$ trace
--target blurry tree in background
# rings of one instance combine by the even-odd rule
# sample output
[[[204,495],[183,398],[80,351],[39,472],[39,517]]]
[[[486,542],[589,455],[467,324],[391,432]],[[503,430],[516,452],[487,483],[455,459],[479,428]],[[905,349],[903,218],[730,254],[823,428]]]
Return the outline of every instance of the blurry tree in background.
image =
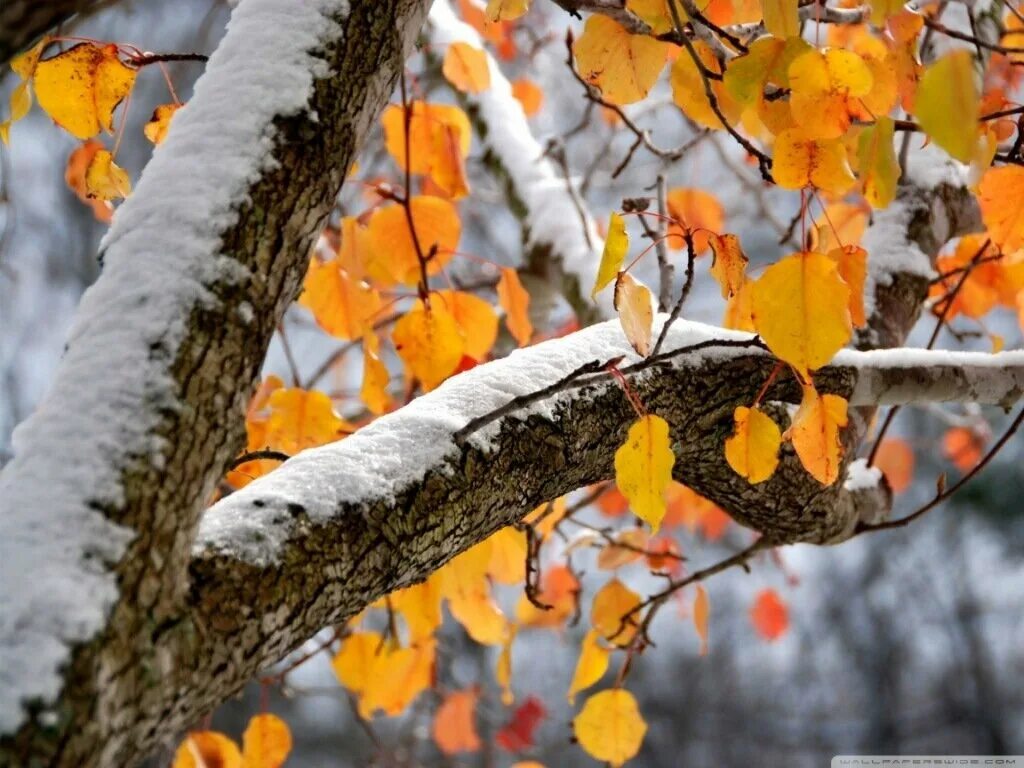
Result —
[[[1024,9],[1005,0],[976,3],[798,0],[308,0],[174,3],[12,0],[0,13],[0,57],[5,59],[0,274],[0,765],[158,765],[162,766],[479,765],[821,765],[838,753],[1021,753],[1024,726],[1020,493],[1024,302]]]

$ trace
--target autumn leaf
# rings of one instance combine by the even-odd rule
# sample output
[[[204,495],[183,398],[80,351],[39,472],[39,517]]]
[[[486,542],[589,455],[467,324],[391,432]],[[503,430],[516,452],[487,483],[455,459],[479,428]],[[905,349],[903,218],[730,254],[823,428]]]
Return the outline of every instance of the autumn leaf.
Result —
[[[761,0],[761,6],[763,10],[764,25],[769,34],[777,38],[783,39],[799,35],[800,25],[797,9],[798,4],[797,0]]]
[[[866,323],[866,317],[864,299],[864,291],[867,274],[867,265],[868,255],[864,249],[855,245],[850,245],[834,249],[828,252],[827,256],[836,263],[839,275],[850,289],[848,305],[852,324],[856,327],[863,327]]]
[[[356,278],[345,269],[340,258],[323,261],[312,258],[298,302],[311,311],[318,325],[328,333],[341,339],[350,340],[360,339],[382,307],[379,292],[360,279]]]
[[[666,201],[668,212],[673,220],[669,226],[667,242],[670,247],[679,250],[687,247],[685,236],[689,235],[693,239],[694,255],[701,256],[709,246],[711,236],[722,229],[724,225],[724,208],[716,196],[701,189],[681,187],[669,190]]]
[[[531,340],[533,333],[533,327],[529,315],[529,295],[523,286],[515,269],[502,267],[500,279],[496,288],[500,305],[505,310],[505,319],[507,327],[520,346],[526,346]]]
[[[606,762],[616,768],[638,754],[648,727],[640,714],[634,695],[623,689],[611,689],[594,694],[586,702],[582,710],[573,720],[574,734],[585,751],[597,760]]]
[[[942,442],[942,453],[948,459],[962,472],[967,472],[974,468],[982,458],[984,447],[984,442],[975,431],[966,427],[952,427],[944,434]]]
[[[754,485],[770,478],[774,473],[779,461],[778,454],[782,439],[781,431],[774,421],[760,409],[741,406],[735,409],[734,416],[735,425],[733,435],[725,441],[725,454],[727,461],[732,469]]]
[[[387,367],[382,361],[377,353],[371,350],[369,346],[364,343],[363,356],[364,365],[362,382],[360,390],[360,397],[371,412],[377,415],[384,413],[389,409],[391,402],[387,389],[390,377]],[[373,334],[366,334],[363,338],[368,338]]]
[[[886,208],[895,199],[897,183],[901,174],[900,166],[894,150],[894,122],[891,118],[883,116],[878,118],[875,124],[864,128],[858,140],[858,158],[859,174],[863,188],[865,198],[873,208],[880,209]]]
[[[612,212],[610,216],[607,235],[594,286],[591,293],[592,299],[596,295],[615,279],[621,269],[629,248],[629,237],[624,218],[616,212]]]
[[[465,112],[456,106],[413,101],[409,105],[408,160],[406,156],[406,109],[401,105],[391,105],[386,108],[381,118],[385,136],[385,146],[402,171],[408,166],[411,173],[428,175],[447,196],[457,200],[470,192],[464,164],[471,145],[472,129]]]
[[[188,734],[176,751],[172,768],[209,768],[214,765],[218,768],[243,768],[242,755],[234,741],[224,734],[213,731],[195,731]]]
[[[665,492],[672,478],[672,468],[675,462],[675,456],[671,449],[668,423],[659,416],[647,415],[633,423],[629,429],[626,441],[615,453],[616,484],[626,498],[635,514],[646,522],[657,532],[666,510]]]
[[[848,307],[850,288],[841,278],[836,263],[825,255],[813,252],[798,252],[788,256],[768,268],[754,284],[752,297],[753,317],[756,329],[770,349],[777,357],[793,366],[804,380],[808,380],[810,372],[829,362],[851,337],[852,326]]]
[[[52,58],[38,62],[33,73],[33,85],[40,107],[60,126],[79,139],[88,139],[98,134],[102,128],[113,133],[113,112],[121,101],[130,93],[136,79],[136,71],[122,63],[115,45],[100,46],[89,43],[81,43]]]
[[[524,112],[527,117],[533,117],[540,113],[543,104],[544,96],[544,92],[537,84],[530,80],[525,78],[519,78],[511,82],[512,92],[513,96],[520,102]]]
[[[488,0],[486,11],[488,20],[492,22],[515,20],[523,15],[528,11],[530,4],[530,0]]]
[[[746,280],[740,287],[736,294],[727,299],[727,305],[722,324],[726,328],[753,332],[755,329],[752,312],[752,300],[754,281]]]
[[[818,241],[815,250],[826,253],[848,245],[859,245],[866,229],[870,207],[862,203],[833,202],[827,205],[822,213],[814,222]]]
[[[901,438],[885,438],[878,447],[875,454],[873,465],[882,471],[886,478],[890,487],[895,493],[899,493],[909,488],[913,477],[915,458],[913,450],[907,441]]]
[[[302,450],[332,442],[353,431],[353,427],[335,413],[330,399],[324,392],[303,390],[299,387],[273,390],[267,401],[270,414],[267,422],[265,436],[267,444],[290,455],[294,455]]]
[[[177,104],[165,104],[156,107],[149,121],[143,128],[144,135],[154,144],[160,144],[165,138],[169,129],[171,120],[176,112],[183,105]]]
[[[536,696],[530,696],[514,711],[511,720],[499,730],[495,737],[496,743],[505,750],[511,752],[519,752],[534,747],[534,733],[547,714],[547,710]]]
[[[332,657],[331,666],[340,683],[355,694],[362,694],[372,682],[373,668],[378,655],[385,652],[385,645],[379,633],[358,631],[350,634],[342,641],[341,649]]]
[[[370,252],[367,268],[374,278],[387,284],[396,282],[412,285],[418,284],[421,277],[420,255],[426,262],[425,269],[428,275],[438,273],[451,258],[457,248],[461,235],[461,223],[455,207],[448,201],[434,196],[420,195],[409,200],[409,211],[414,227],[410,227],[405,207],[397,204],[378,208],[370,218],[368,226],[368,245]],[[414,228],[416,237],[412,233]]]
[[[751,621],[758,634],[763,638],[769,641],[777,640],[785,633],[789,626],[788,610],[785,604],[774,590],[766,589],[759,592],[751,609],[750,614]]]
[[[414,644],[431,637],[442,622],[441,600],[442,596],[441,585],[443,577],[439,571],[433,574],[424,582],[393,592],[389,597],[392,608],[402,616],[409,630],[410,640]]]
[[[390,648],[385,643],[385,650],[374,658],[370,679],[359,700],[359,714],[366,719],[379,710],[390,716],[401,714],[416,697],[430,686],[432,682],[437,643],[431,638],[406,648]]]
[[[490,87],[491,80],[487,54],[483,51],[466,43],[460,42],[454,42],[448,48],[443,62],[442,71],[446,79],[459,91],[473,94],[483,92]]]
[[[635,351],[642,356],[648,355],[651,349],[652,332],[654,311],[652,302],[653,297],[649,289],[626,272],[620,272],[615,284],[614,307],[618,313],[623,332]]]
[[[475,687],[463,690],[454,691],[445,696],[434,717],[432,733],[435,743],[444,755],[452,755],[464,752],[476,752],[482,745],[476,730],[475,721],[476,706],[480,694]]]
[[[463,353],[479,361],[485,359],[494,345],[498,331],[498,317],[493,307],[486,301],[468,292],[452,290],[440,290],[431,295],[431,304],[441,304],[453,317],[464,341]]]
[[[873,80],[869,69],[860,56],[854,52],[836,48],[830,48],[824,51],[812,49],[796,58],[789,66],[790,108],[804,139],[838,139],[849,129],[854,100],[870,92]]]
[[[242,756],[243,768],[280,768],[285,762],[292,747],[292,738],[290,730],[285,722],[273,714],[261,714],[251,718],[243,736],[243,745]]]
[[[517,626],[511,623],[509,632],[503,644],[496,663],[495,678],[501,690],[501,700],[504,705],[509,706],[514,702],[514,695],[511,687],[512,669],[512,646],[517,633]]]
[[[693,620],[696,631],[700,640],[700,655],[705,656],[708,651],[709,618],[710,606],[706,591],[701,584],[695,585],[696,593],[693,609]]]
[[[609,664],[610,651],[599,643],[600,632],[593,630],[588,631],[582,642],[580,654],[567,696],[569,703],[574,705],[576,694],[597,683],[606,672]]]
[[[720,285],[722,297],[728,299],[736,295],[742,287],[746,279],[746,267],[749,260],[742,250],[738,236],[730,234],[720,236],[712,234],[707,238],[713,253],[713,261],[710,272]]]
[[[44,36],[34,47],[14,57],[10,62],[10,67],[21,80],[11,92],[9,103],[10,115],[8,119],[0,123],[0,139],[7,145],[10,140],[10,127],[16,122],[24,118],[30,110],[32,102],[31,87],[31,81],[36,67],[44,49],[53,40],[48,36]]]
[[[973,54],[967,50],[959,50],[946,54],[926,69],[917,90],[914,110],[918,122],[930,138],[953,157],[965,163],[970,163],[976,153],[978,145],[978,126],[980,95],[975,78]]]
[[[987,170],[980,182],[978,196],[984,222],[993,241],[1004,253],[1013,253],[1024,247],[1024,196],[1021,192],[1024,188],[1024,168],[1015,164]]]
[[[626,9],[634,14],[651,27],[651,31],[656,35],[664,34],[673,30],[675,25],[668,4],[669,0],[626,0]],[[681,5],[677,5],[677,10],[680,15],[681,20],[685,21],[687,17]]]
[[[808,139],[799,128],[782,131],[777,137],[774,148],[772,170],[773,176],[778,185],[786,189],[800,189],[810,185],[837,195],[847,192],[854,184],[856,180],[850,168],[844,146],[838,139]]]
[[[556,564],[546,569],[543,577],[542,586],[538,598],[541,603],[550,606],[550,610],[542,610],[533,605],[524,595],[517,604],[516,619],[520,624],[535,627],[557,627],[575,612],[580,585],[576,577],[568,567],[562,564]]]
[[[838,479],[843,451],[840,432],[847,424],[847,401],[841,397],[829,394],[821,395],[811,386],[804,386],[801,404],[794,417],[788,433],[802,464],[814,478],[825,485],[830,485]]]
[[[127,197],[131,192],[131,184],[127,173],[114,162],[112,154],[104,148],[94,154],[86,169],[85,176],[86,197],[106,201]]]
[[[587,19],[583,33],[573,46],[578,70],[583,78],[600,89],[604,98],[611,103],[622,105],[642,100],[654,84],[666,64],[669,45],[646,35],[633,35],[615,21],[601,14],[592,14]]]
[[[649,538],[647,531],[642,528],[633,528],[618,532],[612,537],[614,541],[603,547],[598,556],[597,561],[598,568],[605,570],[613,570],[641,559],[644,551],[647,547]]]
[[[75,149],[69,156],[65,171],[65,181],[67,185],[83,203],[90,205],[97,220],[106,223],[111,222],[113,207],[109,201],[89,197],[86,182],[86,173],[96,154],[104,149],[102,144],[94,139],[90,139]]]
[[[706,93],[703,74],[692,56],[685,50],[676,59],[672,66],[670,78],[673,100],[685,115],[702,126],[713,129],[722,129],[724,126]],[[733,124],[738,120],[742,111],[742,106],[734,100],[720,80],[716,79],[711,82],[711,88],[716,104],[728,123]],[[722,75],[722,67],[710,46],[700,39],[692,41],[693,49],[702,67],[716,76]]]
[[[605,639],[620,647],[628,646],[636,631],[636,616],[629,617],[631,611],[640,605],[640,596],[617,579],[612,579],[596,593],[593,599],[591,611],[591,622],[595,630]]]

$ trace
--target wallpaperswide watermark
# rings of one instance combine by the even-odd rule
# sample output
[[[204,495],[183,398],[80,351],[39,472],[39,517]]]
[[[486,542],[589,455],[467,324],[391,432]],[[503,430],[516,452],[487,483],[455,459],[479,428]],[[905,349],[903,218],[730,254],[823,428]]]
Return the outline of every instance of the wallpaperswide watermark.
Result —
[[[1008,756],[991,756],[977,755],[969,756],[935,755],[898,756],[892,755],[841,755],[832,758],[831,768],[899,768],[903,767],[926,768],[940,768],[984,766],[1017,766],[1024,768],[1024,755]]]

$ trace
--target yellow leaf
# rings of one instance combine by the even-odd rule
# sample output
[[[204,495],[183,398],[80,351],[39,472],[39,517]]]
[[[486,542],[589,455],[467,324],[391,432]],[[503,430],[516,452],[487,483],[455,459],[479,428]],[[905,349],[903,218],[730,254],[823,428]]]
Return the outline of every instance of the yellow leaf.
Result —
[[[616,768],[635,756],[640,750],[647,728],[632,694],[623,689],[613,689],[600,692],[590,697],[579,714],[573,719],[573,727],[576,738],[585,751],[597,760],[607,762]]]
[[[390,377],[387,367],[381,360],[379,356],[364,344],[364,362],[363,375],[360,393],[360,397],[372,413],[379,415],[387,411],[391,403],[391,399],[387,391],[387,387]]]
[[[156,107],[149,122],[143,128],[144,135],[154,144],[160,144],[165,138],[169,129],[171,120],[176,112],[183,105],[177,104],[165,104]]]
[[[811,185],[835,194],[844,194],[856,181],[849,166],[845,148],[840,140],[818,140],[805,138],[799,129],[788,129],[778,135],[774,146],[772,173],[779,186],[788,189],[799,189]]]
[[[432,304],[439,303],[452,315],[464,340],[464,354],[479,361],[484,359],[490,351],[497,337],[498,327],[498,318],[493,308],[489,303],[470,293],[452,290],[442,290],[433,294],[431,298]]]
[[[615,284],[614,307],[619,315],[620,322],[627,339],[638,354],[645,356],[650,353],[652,336],[653,314],[652,295],[649,289],[626,272],[620,272]]]
[[[837,263],[839,275],[850,288],[849,307],[852,323],[857,327],[863,327],[866,323],[864,300],[864,289],[867,273],[867,252],[861,247],[854,245],[849,245],[845,247],[834,249],[828,252],[828,256]]]
[[[591,611],[591,621],[594,628],[603,638],[620,647],[627,647],[636,633],[639,616],[630,614],[641,602],[640,596],[617,579],[612,579],[594,595]]]
[[[263,714],[252,717],[243,735],[243,750],[242,759],[244,768],[281,768],[292,748],[292,736],[286,723],[274,714]]]
[[[754,485],[764,481],[773,476],[779,461],[778,454],[782,439],[781,431],[774,421],[759,409],[740,406],[735,409],[734,414],[735,425],[733,435],[725,441],[725,456],[731,468]]]
[[[598,642],[599,634],[596,630],[589,630],[583,640],[581,646],[581,651],[567,696],[569,703],[574,704],[576,694],[597,683],[606,672],[609,664],[609,651]]]
[[[978,149],[978,125],[980,97],[974,71],[973,55],[970,51],[961,49],[947,54],[926,69],[917,90],[914,109],[919,124],[930,138],[953,157],[965,163],[970,163]]]
[[[768,268],[754,284],[752,297],[753,317],[756,329],[770,349],[777,357],[793,366],[805,382],[809,377],[809,372],[829,362],[837,351],[846,344],[853,331],[848,307],[850,288],[841,278],[836,263],[825,255],[813,252],[798,252],[788,256]]]
[[[265,438],[268,445],[291,455],[305,449],[335,441],[353,431],[353,427],[335,413],[330,399],[325,393],[317,391],[307,391],[299,388],[275,389],[267,400],[270,413],[266,426]]]
[[[668,423],[658,416],[648,415],[641,418],[630,427],[626,441],[615,453],[616,484],[623,495],[627,498],[634,513],[649,524],[656,533],[665,514],[665,492],[671,480],[671,471],[676,459],[671,448]]]
[[[491,543],[491,551],[487,572],[494,581],[501,584],[519,584],[525,579],[525,564],[527,548],[526,535],[524,531],[518,530],[512,526],[506,526],[495,533],[488,539]]]
[[[693,608],[693,617],[694,625],[701,643],[700,648],[700,655],[706,655],[708,651],[709,620],[710,606],[706,591],[701,584],[696,584],[696,595]]]
[[[746,280],[745,270],[749,260],[742,250],[738,236],[731,234],[720,236],[712,234],[708,239],[714,255],[712,266],[710,272],[720,285],[722,297],[727,299],[737,294]]]
[[[359,712],[364,717],[369,717],[379,709],[389,716],[401,714],[412,701],[432,683],[436,644],[432,638],[409,647],[387,650],[375,658],[369,682],[359,702]]]
[[[89,43],[81,43],[60,54],[37,64],[33,76],[34,89],[41,108],[59,125],[77,138],[84,139],[93,137],[102,129],[113,132],[113,111],[130,92],[135,82],[136,71],[120,62],[116,45],[99,46]]]
[[[626,0],[626,8],[650,26],[652,32],[656,35],[664,34],[673,30],[675,25],[668,4],[668,0]],[[680,3],[677,7],[681,21],[686,22],[687,16]]]
[[[809,139],[835,139],[841,137],[850,127],[852,109],[856,99],[869,93],[873,82],[870,70],[857,53],[837,48],[830,48],[824,51],[813,49],[797,57],[789,66],[790,98],[791,111],[803,136]]]
[[[357,695],[362,694],[373,681],[373,669],[378,655],[386,652],[382,636],[375,632],[355,632],[344,639],[341,648],[331,661],[332,668],[340,683]]]
[[[506,640],[509,630],[509,622],[491,595],[488,582],[482,580],[473,584],[464,584],[457,590],[448,594],[449,609],[453,617],[462,625],[473,640],[482,645],[500,645]]]
[[[798,4],[797,0],[761,0],[762,9],[765,27],[769,34],[781,39],[792,37],[799,35],[800,25],[797,9]]]
[[[406,158],[405,125],[406,120],[405,109],[400,105],[389,105],[381,117],[387,150],[402,170],[408,165],[412,173],[427,174],[450,198],[457,199],[466,195],[469,191],[464,164],[470,148],[472,131],[468,118],[463,110],[455,106],[414,101],[409,106],[409,162]]]
[[[753,332],[755,329],[752,314],[752,300],[754,281],[746,280],[740,287],[737,293],[727,300],[727,305],[723,320],[723,326],[727,328]]]
[[[495,678],[501,690],[501,702],[506,706],[510,706],[514,701],[514,696],[511,688],[512,666],[512,646],[517,630],[515,625],[511,623],[508,635],[503,644],[496,663]]]
[[[466,43],[456,42],[450,45],[446,52],[443,64],[442,71],[445,77],[456,89],[465,93],[481,93],[490,87],[491,80],[487,54],[483,51]]]
[[[442,623],[441,600],[441,585],[442,577],[439,572],[435,572],[424,582],[396,591],[389,596],[392,607],[402,615],[409,630],[411,643],[415,644],[430,637]]]
[[[106,150],[100,150],[95,153],[86,169],[85,178],[86,197],[93,199],[107,201],[127,197],[131,191],[131,184],[127,173],[114,162],[111,153]]]
[[[367,268],[374,278],[386,284],[397,282],[414,285],[421,279],[420,255],[426,262],[426,272],[430,275],[438,273],[456,251],[461,235],[461,224],[457,211],[451,202],[435,196],[421,195],[412,198],[409,205],[416,235],[414,239],[405,208],[397,204],[377,209],[371,217],[368,226],[368,244],[370,252]]]
[[[842,450],[840,431],[847,423],[847,401],[836,395],[819,395],[812,386],[804,386],[802,402],[794,417],[789,433],[794,447],[802,463],[811,475],[824,485],[830,485],[838,479]]]
[[[1002,167],[989,169],[981,179],[978,196],[984,222],[994,243],[1006,253],[1011,254],[1024,247],[1024,167],[1013,165],[1007,165]]]
[[[607,236],[598,272],[591,296],[594,297],[617,277],[629,248],[629,236],[627,232],[624,218],[614,211],[610,216]]]
[[[848,245],[859,245],[866,228],[870,207],[860,204],[838,202],[826,205],[824,211],[814,222],[818,237],[816,250],[827,253],[832,250]]]
[[[599,88],[607,101],[621,105],[632,103],[643,99],[657,80],[667,60],[669,45],[645,35],[632,35],[616,21],[597,13],[588,16],[582,36],[575,42],[573,49],[578,69],[582,77]]]
[[[398,320],[393,330],[392,337],[399,355],[413,376],[419,379],[426,391],[434,389],[454,372],[462,358],[465,347],[465,343],[454,318],[440,301],[432,301],[429,308],[420,304]]]
[[[879,209],[887,207],[895,199],[897,183],[902,173],[894,149],[894,122],[890,117],[878,117],[875,125],[866,127],[861,133],[858,142],[858,156],[859,174],[862,182],[865,198],[873,208]]]
[[[703,126],[713,129],[723,129],[723,123],[714,110],[705,90],[704,79],[694,59],[687,51],[683,51],[676,59],[672,67],[670,77],[674,103],[691,119]],[[741,105],[736,102],[720,80],[712,80],[711,89],[718,107],[728,123],[733,124],[738,120],[742,111]],[[716,56],[708,44],[701,40],[693,40],[694,50],[705,69],[717,75],[722,74],[721,67]]]
[[[533,334],[533,327],[529,315],[529,294],[523,286],[515,269],[509,268],[502,268],[497,290],[499,302],[505,312],[506,327],[521,347],[529,344]]]
[[[342,339],[353,340],[361,338],[365,330],[370,327],[381,306],[379,293],[361,280],[355,278],[344,269],[340,258],[323,261],[312,258],[298,303],[311,311],[318,325],[327,332]]]
[[[176,752],[172,768],[243,768],[242,755],[234,741],[222,733],[211,731],[196,731],[188,734]]]
[[[487,19],[492,22],[505,21],[510,21],[518,18],[525,14],[528,10],[530,5],[530,0],[488,0],[486,11]]]

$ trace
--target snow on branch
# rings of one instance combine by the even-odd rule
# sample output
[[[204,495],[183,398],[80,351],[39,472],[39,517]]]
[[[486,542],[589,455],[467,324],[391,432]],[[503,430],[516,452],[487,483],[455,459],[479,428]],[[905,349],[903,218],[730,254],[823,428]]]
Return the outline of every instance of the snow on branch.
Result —
[[[546,265],[557,264],[566,278],[574,284],[565,287],[566,296],[578,313],[583,307],[589,315],[595,310],[586,294],[595,279],[603,242],[580,197],[571,186],[574,181],[563,177],[533,134],[521,105],[513,94],[511,85],[492,56],[487,53],[492,85],[487,90],[477,94],[462,94],[488,154],[506,177],[517,203],[524,209],[523,224],[526,234],[526,258],[535,252]],[[433,46],[445,46],[461,41],[478,48],[484,47],[478,33],[456,16],[447,0],[435,0],[429,15],[428,31]],[[610,296],[599,298],[598,309],[603,316],[610,316],[612,312]]]

